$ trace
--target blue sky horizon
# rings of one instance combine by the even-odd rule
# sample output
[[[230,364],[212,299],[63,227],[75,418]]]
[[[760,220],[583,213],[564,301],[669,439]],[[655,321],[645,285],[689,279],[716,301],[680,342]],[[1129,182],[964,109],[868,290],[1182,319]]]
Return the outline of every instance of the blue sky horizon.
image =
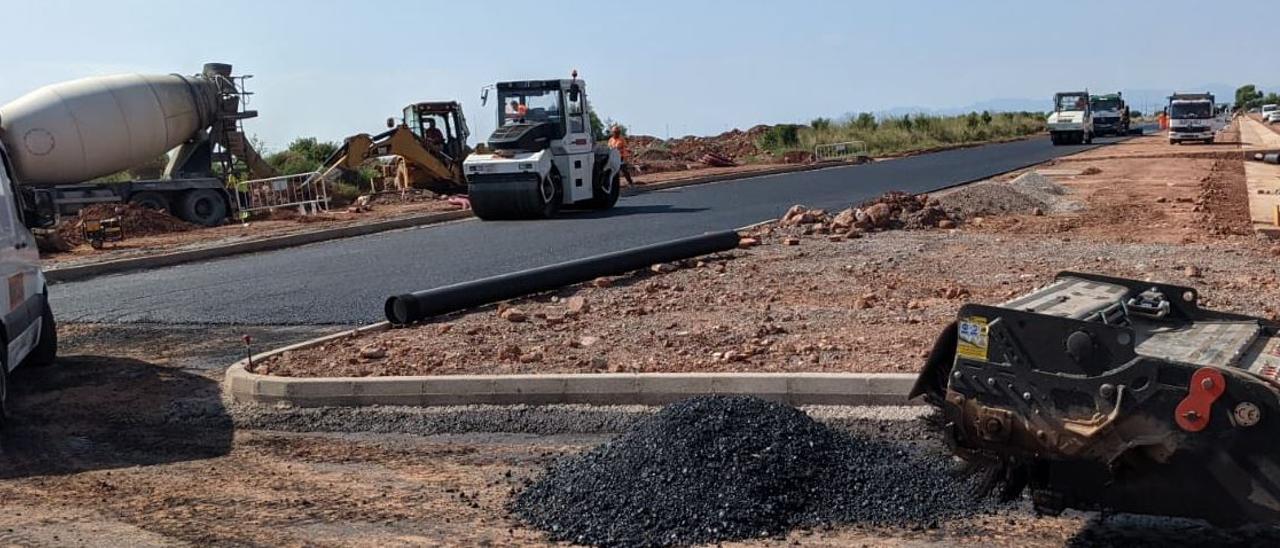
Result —
[[[1245,45],[1249,36],[1267,37],[1270,2],[1137,1],[1120,3],[1084,0],[1066,6],[1044,2],[968,1],[847,2],[816,0],[782,3],[757,0],[684,2],[660,0],[622,6],[575,0],[541,3],[494,1],[482,3],[388,0],[371,7],[326,0],[221,1],[216,14],[201,12],[198,4],[152,1],[0,0],[0,18],[11,44],[0,83],[0,105],[47,84],[88,76],[126,72],[195,73],[205,61],[228,62],[241,74],[252,74],[253,107],[262,114],[246,126],[273,151],[302,135],[333,141],[354,133],[377,131],[406,104],[421,100],[461,100],[477,140],[492,130],[494,114],[479,105],[480,87],[498,80],[565,77],[576,68],[587,82],[594,108],[640,133],[662,136],[711,134],[761,123],[800,122],[861,111],[881,112],[904,108],[948,110],[998,99],[1048,102],[1054,91],[1087,87],[1093,90],[1169,90],[1254,83],[1264,87],[1280,81],[1279,64],[1264,49],[1250,56]],[[563,16],[578,24],[573,29],[555,21]]]

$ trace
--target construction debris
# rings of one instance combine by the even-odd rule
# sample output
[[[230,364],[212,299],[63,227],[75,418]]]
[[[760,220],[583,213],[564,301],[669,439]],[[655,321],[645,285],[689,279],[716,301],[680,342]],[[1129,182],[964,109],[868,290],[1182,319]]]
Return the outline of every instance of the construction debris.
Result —
[[[527,486],[512,502],[510,508],[523,521],[547,531],[553,540],[604,546],[662,546],[695,544],[781,535],[793,528],[838,523],[935,528],[944,520],[994,508],[991,501],[974,497],[976,482],[953,479],[946,456],[907,445],[868,439],[827,427],[795,408],[745,396],[707,396],[672,404],[613,440],[583,454],[560,460],[539,480]]]
[[[172,216],[165,211],[151,209],[135,204],[103,203],[85,207],[78,212],[77,216],[63,220],[56,228],[57,239],[74,248],[85,242],[82,229],[86,221],[96,221],[116,217],[120,219],[126,238],[189,231],[198,227]]]
[[[724,167],[738,165],[751,160],[768,156],[756,143],[771,127],[766,125],[759,125],[745,131],[735,129],[716,136],[706,137],[689,136],[665,140],[650,136],[639,135],[628,138],[634,152],[632,163],[643,173],[653,173],[694,169],[707,166]],[[787,163],[802,163],[788,160],[784,158]]]
[[[952,219],[967,219],[1008,214],[1034,214],[1037,209],[1044,213],[1056,213],[1078,211],[1083,207],[1081,203],[1067,196],[1068,189],[1033,171],[1024,174],[1009,182],[992,181],[968,185],[952,191],[938,194],[936,198],[938,204]]]

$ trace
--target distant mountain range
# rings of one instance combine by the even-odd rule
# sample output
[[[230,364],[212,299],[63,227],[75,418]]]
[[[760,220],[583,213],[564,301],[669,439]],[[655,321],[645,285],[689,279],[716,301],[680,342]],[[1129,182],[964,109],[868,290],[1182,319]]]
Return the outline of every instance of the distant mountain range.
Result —
[[[899,116],[911,114],[953,115],[974,112],[1046,111],[1051,109],[1053,92],[1049,92],[1042,98],[1004,98],[990,99],[958,107],[935,108],[912,106],[897,107],[874,112],[880,116]],[[1120,90],[1131,108],[1146,112],[1163,108],[1169,95],[1175,91],[1182,92],[1209,92],[1214,94],[1218,102],[1223,103],[1233,101],[1237,85],[1215,84],[1169,89],[1124,89]],[[1259,89],[1266,91],[1280,90],[1280,86],[1259,85]],[[1109,93],[1115,90],[1097,89],[1090,89],[1090,93]]]

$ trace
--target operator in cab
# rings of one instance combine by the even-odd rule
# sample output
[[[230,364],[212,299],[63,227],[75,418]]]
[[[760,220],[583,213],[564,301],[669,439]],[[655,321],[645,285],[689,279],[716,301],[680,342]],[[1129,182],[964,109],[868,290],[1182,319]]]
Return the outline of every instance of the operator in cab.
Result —
[[[608,146],[618,151],[621,161],[620,173],[624,176],[627,181],[628,186],[634,186],[629,163],[630,157],[630,153],[625,136],[619,126],[615,125],[611,128],[610,136],[608,140]]]
[[[437,126],[435,118],[427,118],[428,127],[424,130],[423,139],[430,148],[437,151],[443,149],[445,142],[445,138],[443,133]]]
[[[507,109],[506,115],[507,123],[514,123],[522,120],[527,116],[528,110],[527,105],[515,99],[512,99]]]

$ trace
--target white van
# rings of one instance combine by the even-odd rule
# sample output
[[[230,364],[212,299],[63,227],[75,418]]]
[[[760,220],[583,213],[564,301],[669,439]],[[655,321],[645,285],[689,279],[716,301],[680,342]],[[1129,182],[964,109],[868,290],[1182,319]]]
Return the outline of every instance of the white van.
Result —
[[[19,366],[46,366],[54,363],[57,350],[56,324],[47,299],[47,286],[39,264],[39,254],[35,239],[29,227],[47,227],[55,220],[50,201],[38,199],[35,191],[21,191],[5,147],[0,143],[0,281],[7,290],[0,290],[0,341],[5,342],[5,351],[0,353],[0,427],[4,423],[7,413],[9,374]],[[37,201],[45,207],[36,206]]]
[[[1262,105],[1261,113],[1262,117],[1265,122],[1273,123],[1280,120],[1280,105],[1273,104]]]

